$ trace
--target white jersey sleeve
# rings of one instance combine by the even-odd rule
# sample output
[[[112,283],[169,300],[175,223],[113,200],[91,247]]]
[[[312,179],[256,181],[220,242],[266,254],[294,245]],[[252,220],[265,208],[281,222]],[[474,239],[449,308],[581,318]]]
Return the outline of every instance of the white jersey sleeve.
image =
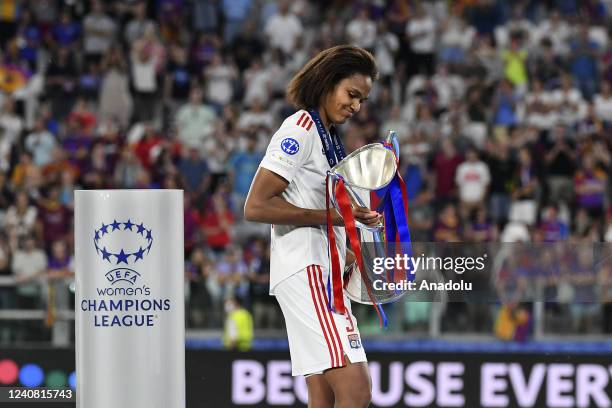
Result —
[[[295,124],[285,122],[273,136],[270,142],[265,155],[260,166],[269,170],[283,177],[290,184],[293,180],[297,171],[308,161],[313,145],[313,138],[306,129]]]

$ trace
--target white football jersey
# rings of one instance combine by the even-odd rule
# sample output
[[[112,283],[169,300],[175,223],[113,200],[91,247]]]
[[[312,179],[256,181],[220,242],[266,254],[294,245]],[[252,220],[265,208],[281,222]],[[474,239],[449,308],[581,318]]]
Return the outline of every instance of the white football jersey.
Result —
[[[314,122],[306,110],[300,110],[286,119],[272,138],[260,166],[282,176],[289,184],[281,196],[288,202],[298,207],[308,209],[325,209],[325,183],[326,173],[330,168],[323,150],[323,146]],[[285,225],[271,225],[270,294],[274,294],[274,287],[285,279],[313,264],[329,267],[329,261],[326,225],[299,226]],[[344,269],[346,242],[344,227],[334,227],[340,260],[341,271]]]

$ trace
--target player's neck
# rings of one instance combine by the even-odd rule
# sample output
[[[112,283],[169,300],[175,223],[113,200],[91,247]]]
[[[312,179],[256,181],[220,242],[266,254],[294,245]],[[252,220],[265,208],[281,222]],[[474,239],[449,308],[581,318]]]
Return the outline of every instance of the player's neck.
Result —
[[[330,126],[331,124],[323,107],[320,107],[318,110],[321,121],[322,121],[325,128],[329,133],[330,130]]]

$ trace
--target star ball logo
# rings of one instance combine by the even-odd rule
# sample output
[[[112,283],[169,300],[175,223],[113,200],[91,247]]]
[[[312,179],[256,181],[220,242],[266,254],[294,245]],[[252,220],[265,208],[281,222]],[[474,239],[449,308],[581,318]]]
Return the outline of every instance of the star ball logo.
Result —
[[[290,138],[286,138],[282,140],[281,145],[282,150],[289,155],[293,155],[297,153],[299,150],[299,144],[296,139]]]
[[[130,284],[135,284],[140,274],[136,271],[127,267],[132,262],[135,266],[139,260],[143,260],[145,255],[149,253],[153,244],[153,240],[152,229],[147,228],[143,223],[138,224],[134,223],[129,219],[124,222],[119,222],[115,219],[113,223],[107,224],[102,223],[101,227],[95,230],[93,241],[96,251],[103,260],[117,267],[106,273],[106,277],[111,284],[122,282],[126,282]],[[136,244],[132,247],[126,248],[110,249],[104,243],[108,240],[104,239],[117,231],[120,233],[132,235]],[[127,265],[122,268],[122,264]]]
[[[93,242],[99,261],[113,268],[105,273],[106,281],[111,284],[96,288],[96,297],[81,300],[81,311],[93,313],[93,327],[153,327],[159,318],[159,313],[171,310],[171,299],[155,297],[152,293],[155,289],[140,281],[142,274],[134,269],[144,264],[144,259],[152,250],[154,239],[152,229],[143,223],[137,223],[129,219],[125,221],[114,219],[112,223],[107,224],[103,222],[94,228]]]

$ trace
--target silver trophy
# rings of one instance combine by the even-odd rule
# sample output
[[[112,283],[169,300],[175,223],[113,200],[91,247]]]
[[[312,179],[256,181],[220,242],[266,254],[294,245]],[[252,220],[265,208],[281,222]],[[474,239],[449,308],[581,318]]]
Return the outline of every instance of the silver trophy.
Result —
[[[330,170],[330,196],[332,204],[340,212],[337,201],[333,193],[339,180],[342,179],[353,204],[370,208],[370,193],[378,191],[388,186],[396,175],[399,152],[395,132],[390,131],[386,141],[387,147],[382,143],[369,144],[354,151],[346,157]],[[406,291],[390,290],[380,290],[374,288],[374,280],[385,282],[395,281],[397,277],[387,273],[373,273],[374,258],[387,256],[385,241],[385,228],[382,222],[374,226],[367,226],[355,220],[361,243],[361,251],[366,271],[362,276],[356,263],[346,266],[344,273],[344,292],[351,300],[365,304],[393,302],[403,295]],[[393,145],[393,150],[388,147]]]

